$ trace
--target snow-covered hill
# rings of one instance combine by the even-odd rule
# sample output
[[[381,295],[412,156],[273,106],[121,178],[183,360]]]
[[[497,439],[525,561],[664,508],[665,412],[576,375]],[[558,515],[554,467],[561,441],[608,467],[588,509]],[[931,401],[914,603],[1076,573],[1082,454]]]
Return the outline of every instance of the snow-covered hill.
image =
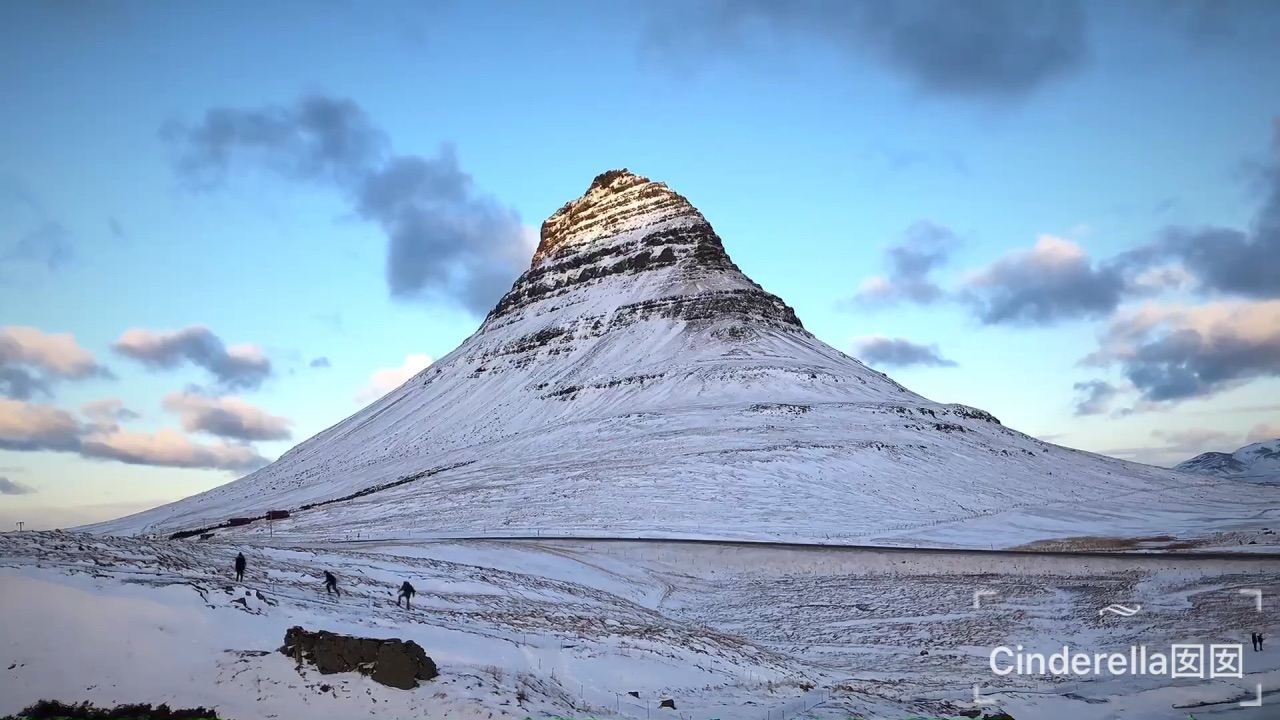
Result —
[[[1175,469],[1183,472],[1262,483],[1280,483],[1280,438],[1246,445],[1232,453],[1212,452],[1203,453],[1176,465]]]
[[[1011,430],[983,410],[931,402],[812,336],[787,304],[749,279],[733,263],[708,221],[685,198],[665,186],[623,170],[606,172],[546,221],[531,265],[472,335],[452,353],[368,407],[289,451],[274,463],[242,479],[169,505],[92,528],[110,534],[193,530],[280,508],[295,513],[273,530],[301,535],[564,534],[784,538],[905,543],[934,541],[983,547],[1074,535],[1201,534],[1255,515],[1241,509],[1252,499],[1231,484],[1061,448]]]

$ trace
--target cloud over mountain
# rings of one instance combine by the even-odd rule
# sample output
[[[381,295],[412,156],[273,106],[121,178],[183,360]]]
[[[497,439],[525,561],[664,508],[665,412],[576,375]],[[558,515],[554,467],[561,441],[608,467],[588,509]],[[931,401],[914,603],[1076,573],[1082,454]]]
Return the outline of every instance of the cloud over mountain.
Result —
[[[391,295],[398,299],[443,296],[481,316],[508,287],[528,260],[524,229],[516,212],[475,188],[471,177],[461,169],[453,146],[443,145],[434,156],[391,154],[385,134],[374,126],[360,106],[350,100],[316,95],[302,98],[292,104],[249,108],[213,108],[196,124],[169,123],[163,133],[177,148],[176,168],[195,187],[208,188],[220,183],[235,164],[244,163],[267,168],[288,179],[329,185],[343,192],[356,215],[379,225],[387,239],[386,278]]]
[[[945,0],[907,0],[893,3],[870,0],[842,0],[780,3],[763,0],[722,0],[690,12],[666,14],[656,24],[652,38],[667,51],[697,41],[696,47],[722,52],[763,44],[826,45],[849,62],[874,62],[924,93],[936,96],[990,100],[1021,97],[1071,73],[1085,61],[1089,49],[1088,26],[1082,5],[1074,0],[976,0],[959,4]],[[691,31],[702,37],[689,38]]]

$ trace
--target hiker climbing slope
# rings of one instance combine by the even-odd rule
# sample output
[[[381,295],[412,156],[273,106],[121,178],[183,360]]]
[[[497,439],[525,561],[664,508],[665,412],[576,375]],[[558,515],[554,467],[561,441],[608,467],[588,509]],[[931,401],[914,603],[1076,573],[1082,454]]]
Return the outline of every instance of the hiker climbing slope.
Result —
[[[409,609],[410,607],[410,599],[416,592],[415,588],[406,580],[402,585],[399,592],[396,603],[399,606],[401,598],[403,598],[405,602],[404,608]]]

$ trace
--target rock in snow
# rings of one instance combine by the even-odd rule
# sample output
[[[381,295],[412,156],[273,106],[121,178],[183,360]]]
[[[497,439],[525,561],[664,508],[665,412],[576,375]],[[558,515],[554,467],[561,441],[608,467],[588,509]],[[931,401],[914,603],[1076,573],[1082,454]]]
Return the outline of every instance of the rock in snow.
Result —
[[[732,261],[710,223],[689,201],[666,186],[620,169],[596,177],[585,194],[548,217],[530,266],[469,338],[447,356],[361,411],[298,445],[269,466],[198,496],[90,529],[112,533],[168,533],[217,525],[234,516],[261,517],[268,509],[295,509],[273,532],[299,536],[560,535],[664,536],[908,543],[929,541],[982,547],[1071,534],[1170,531],[1169,520],[1150,508],[1177,504],[1179,524],[1211,513],[1185,512],[1197,502],[1215,509],[1238,507],[1240,498],[1220,483],[1059,447],[1011,430],[983,410],[925,399],[807,333],[792,308],[746,276]],[[235,532],[266,532],[260,522]]]
[[[358,671],[370,676],[374,681],[391,687],[406,689],[417,687],[419,680],[431,680],[439,674],[436,665],[416,642],[396,639],[376,639],[347,636],[324,631],[311,632],[295,625],[287,631],[280,653],[312,664],[323,674]]]

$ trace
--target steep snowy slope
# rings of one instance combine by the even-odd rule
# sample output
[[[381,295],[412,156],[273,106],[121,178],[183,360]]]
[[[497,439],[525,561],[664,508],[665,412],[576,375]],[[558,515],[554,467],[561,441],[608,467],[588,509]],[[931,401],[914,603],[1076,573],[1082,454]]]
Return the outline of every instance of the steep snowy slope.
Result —
[[[1249,444],[1232,453],[1206,452],[1176,465],[1175,469],[1183,472],[1262,483],[1280,483],[1280,439]]]
[[[1031,508],[1046,518],[1096,508],[1102,523],[1146,517],[1146,509],[1175,501],[1185,509],[1203,501],[1218,514],[1244,499],[1212,481],[1060,448],[1010,430],[982,410],[931,402],[815,338],[804,329],[791,308],[739,272],[706,219],[682,195],[624,170],[600,174],[582,197],[565,205],[545,222],[531,266],[492,310],[476,333],[446,357],[373,404],[284,454],[277,462],[235,482],[173,504],[94,528],[111,533],[170,532],[218,524],[233,516],[260,516],[271,508],[296,511],[276,532],[413,534],[522,532],[864,539]],[[992,544],[987,531],[973,543]]]

